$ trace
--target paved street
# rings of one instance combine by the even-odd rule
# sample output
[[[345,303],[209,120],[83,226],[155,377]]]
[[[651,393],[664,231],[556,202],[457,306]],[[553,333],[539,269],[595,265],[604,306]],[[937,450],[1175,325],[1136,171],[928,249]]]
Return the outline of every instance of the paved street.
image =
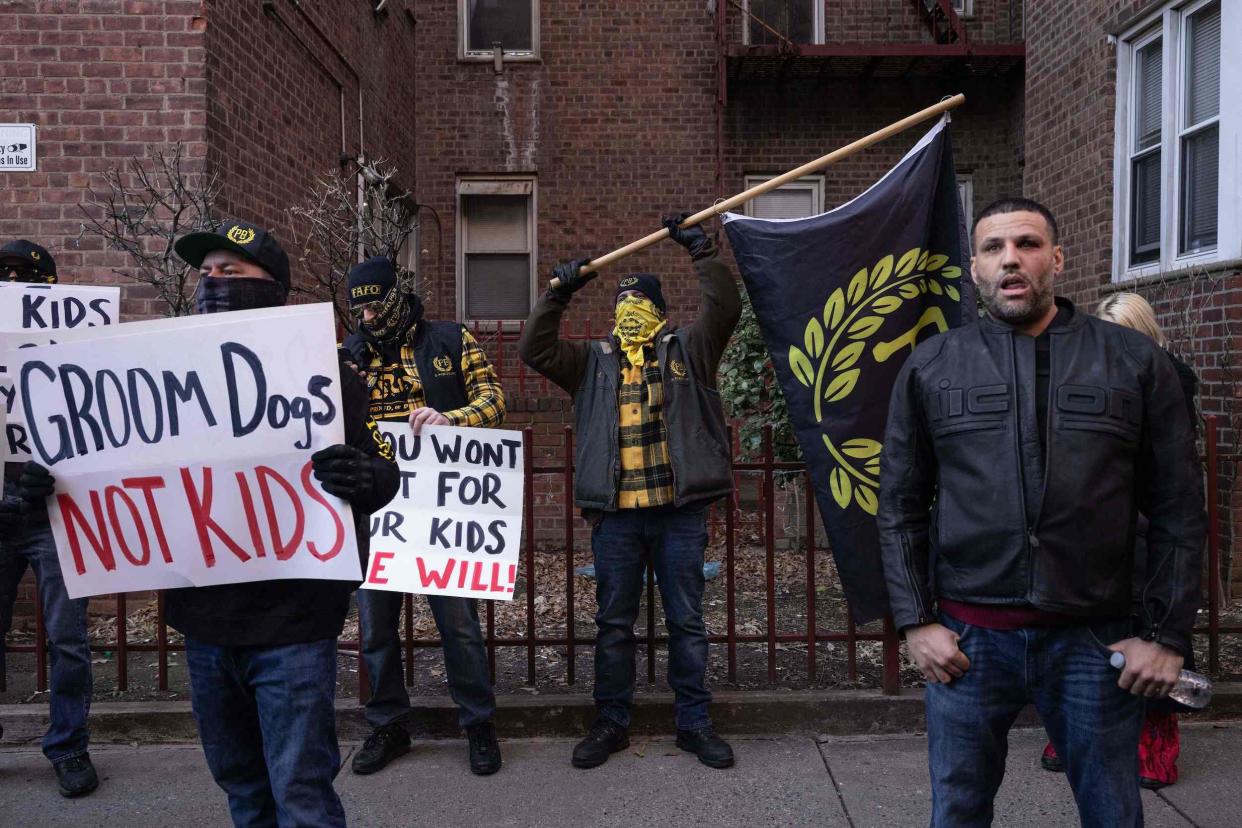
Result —
[[[492,778],[477,778],[466,771],[464,741],[425,741],[383,773],[370,777],[353,776],[346,765],[357,743],[342,744],[345,767],[337,783],[353,826],[662,826],[679,824],[725,826],[926,826],[929,800],[923,736],[827,738],[786,736],[734,738],[739,760],[732,771],[712,771],[674,748],[670,739],[639,739],[600,770],[576,771],[567,762],[573,739],[523,739],[504,741],[505,768]],[[85,800],[65,801],[55,791],[52,774],[36,748],[0,748],[0,825],[177,826],[228,826],[224,798],[212,782],[195,745],[101,745],[91,751],[104,779],[101,789]],[[1195,724],[1185,728],[1181,783],[1157,794],[1144,792],[1147,826],[1237,826],[1242,807],[1237,757],[1242,755],[1242,724]],[[1067,826],[1077,824],[1072,799],[1063,778],[1038,769],[1041,731],[1016,731],[1011,741],[1010,772],[998,800],[998,826]]]

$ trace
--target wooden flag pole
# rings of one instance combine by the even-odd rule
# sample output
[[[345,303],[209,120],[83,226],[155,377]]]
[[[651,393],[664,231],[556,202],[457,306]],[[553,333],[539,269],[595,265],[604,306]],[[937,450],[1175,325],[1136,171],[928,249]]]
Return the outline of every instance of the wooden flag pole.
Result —
[[[966,101],[963,94],[957,94],[868,135],[834,151],[691,215],[679,226],[683,228],[694,226],[710,218],[738,206],[751,199],[831,164],[958,106]],[[579,270],[582,275],[595,271],[667,238],[669,233],[666,227],[590,261]],[[559,279],[552,279],[549,286],[553,288],[559,286]]]

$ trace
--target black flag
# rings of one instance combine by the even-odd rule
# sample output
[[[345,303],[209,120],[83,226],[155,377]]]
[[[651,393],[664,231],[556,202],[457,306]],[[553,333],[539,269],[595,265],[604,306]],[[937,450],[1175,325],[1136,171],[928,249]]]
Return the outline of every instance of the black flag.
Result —
[[[919,341],[976,318],[966,233],[958,192],[946,115],[899,163],[863,194],[831,212],[803,219],[763,220],[727,213],[724,224],[773,363],[808,468],[845,593],[859,623],[886,615],[888,606],[875,523],[882,444],[890,392],[901,365]]]

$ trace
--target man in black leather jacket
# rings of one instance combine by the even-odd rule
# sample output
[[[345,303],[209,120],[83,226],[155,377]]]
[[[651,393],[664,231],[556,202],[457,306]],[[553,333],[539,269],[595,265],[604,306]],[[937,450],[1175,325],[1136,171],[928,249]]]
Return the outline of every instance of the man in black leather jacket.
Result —
[[[1084,825],[1142,825],[1135,759],[1144,698],[1167,695],[1190,648],[1206,528],[1200,468],[1178,378],[1168,359],[1148,337],[1076,311],[1070,301],[1053,297],[1053,282],[1065,265],[1054,218],[1046,207],[1024,199],[1004,199],[981,211],[974,229],[973,275],[988,317],[927,341],[909,358],[893,389],[882,464],[878,521],[893,618],[926,680],[934,826],[988,825],[1003,772],[1008,729],[1024,705],[1034,703],[1065,766]],[[1140,511],[1150,518],[1149,553],[1137,632],[1130,621],[1136,520]],[[1120,673],[1108,663],[1114,651],[1127,659]]]

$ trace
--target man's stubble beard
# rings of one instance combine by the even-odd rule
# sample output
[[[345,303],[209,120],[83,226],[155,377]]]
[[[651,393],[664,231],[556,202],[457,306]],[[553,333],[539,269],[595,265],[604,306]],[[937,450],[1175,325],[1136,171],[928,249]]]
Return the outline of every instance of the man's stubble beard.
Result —
[[[1026,279],[1032,290],[1029,300],[1017,303],[1006,303],[1000,296],[1000,285],[1004,277],[1000,277],[991,289],[976,285],[983,300],[985,308],[990,316],[999,321],[1015,326],[1031,323],[1043,317],[1054,303],[1053,282],[1049,278],[1041,285],[1034,280]]]

